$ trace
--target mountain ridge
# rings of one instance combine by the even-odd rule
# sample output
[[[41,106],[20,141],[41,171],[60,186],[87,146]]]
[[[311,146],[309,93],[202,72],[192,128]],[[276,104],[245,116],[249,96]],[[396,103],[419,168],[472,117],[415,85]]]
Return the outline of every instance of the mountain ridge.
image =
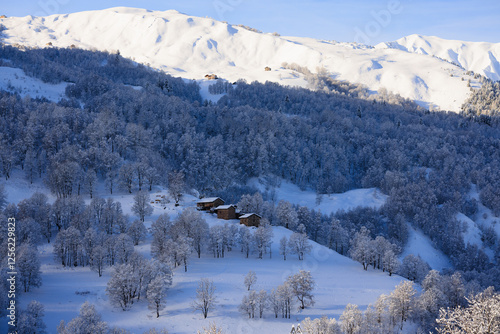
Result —
[[[415,34],[404,37],[393,42],[387,42],[378,44],[375,48],[385,48],[398,49],[407,52],[437,57],[453,63],[469,71],[473,71],[495,81],[500,80],[500,43],[476,42],[471,42],[456,40],[448,40],[433,36],[426,36]]]
[[[174,75],[189,79],[202,80],[206,74],[213,73],[229,81],[241,80],[265,82],[269,81],[292,86],[307,87],[308,83],[301,73],[280,67],[284,62],[295,63],[312,71],[324,70],[334,79],[366,85],[374,94],[382,88],[415,101],[425,108],[458,111],[470,92],[466,82],[474,78],[466,75],[463,69],[442,60],[392,48],[373,47],[352,43],[342,43],[258,32],[248,27],[232,25],[209,18],[202,18],[186,15],[175,10],[157,11],[124,7],[117,7],[109,9],[43,17],[6,18],[0,21],[7,29],[4,33],[4,42],[13,45],[19,44],[30,47],[76,47],[85,49],[115,52],[119,51],[124,56]],[[264,67],[271,67],[271,71],[265,71]]]

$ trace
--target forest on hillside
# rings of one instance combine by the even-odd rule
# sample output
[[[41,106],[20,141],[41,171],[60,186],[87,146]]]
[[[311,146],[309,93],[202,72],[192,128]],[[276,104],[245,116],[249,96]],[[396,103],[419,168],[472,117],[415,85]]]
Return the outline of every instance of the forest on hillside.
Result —
[[[448,256],[463,279],[483,289],[489,286],[500,288],[500,241],[493,228],[482,231],[485,244],[493,251],[493,259],[476,246],[464,243],[465,226],[456,219],[457,212],[474,219],[480,203],[470,194],[473,188],[478,190],[480,201],[498,217],[500,208],[500,124],[495,116],[479,117],[442,112],[429,112],[406,100],[390,99],[370,99],[355,86],[326,81],[322,91],[285,87],[272,83],[250,83],[240,80],[236,84],[218,83],[211,89],[227,93],[216,104],[201,100],[198,84],[156,71],[114,54],[73,49],[21,49],[4,45],[0,50],[0,65],[21,68],[26,74],[50,83],[68,82],[65,99],[55,103],[42,98],[22,98],[16,94],[0,92],[0,175],[8,181],[13,169],[21,169],[28,180],[42,179],[65,208],[69,228],[71,217],[86,210],[77,196],[92,194],[98,181],[105,182],[107,191],[112,192],[119,188],[132,192],[149,189],[156,184],[167,185],[180,177],[186,189],[195,189],[200,197],[223,196],[230,202],[237,203],[258,191],[246,185],[250,178],[283,179],[321,194],[339,193],[358,188],[378,188],[390,198],[380,210],[360,209],[328,216],[300,207],[290,208],[300,215],[292,228],[303,226],[311,239],[331,247],[344,254],[356,245],[355,238],[375,239],[382,236],[399,251],[407,241],[407,223],[421,230]],[[43,219],[48,231],[65,229],[55,217],[61,208],[47,204],[45,199],[35,198],[17,206],[0,207],[6,216],[23,212],[26,223],[32,224],[41,206],[47,210],[47,219]],[[272,225],[281,221],[271,193],[262,193],[260,201],[268,203],[267,218]]]

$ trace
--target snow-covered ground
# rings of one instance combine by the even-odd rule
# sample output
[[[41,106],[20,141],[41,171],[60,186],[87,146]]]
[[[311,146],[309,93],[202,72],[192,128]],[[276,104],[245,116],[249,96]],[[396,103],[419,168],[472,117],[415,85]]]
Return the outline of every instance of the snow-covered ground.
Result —
[[[428,263],[431,268],[439,271],[445,268],[453,268],[453,267],[449,259],[444,253],[439,250],[435,248],[431,240],[420,231],[410,226],[408,226],[409,235],[408,242],[400,256],[400,261],[406,256],[410,254],[414,255],[419,256]]]
[[[466,69],[483,75],[495,81],[500,80],[500,43],[474,42],[468,42],[453,40],[447,40],[433,36],[423,36],[414,34],[400,39],[394,42],[382,43],[376,46],[378,48],[392,48],[419,54],[432,56],[441,58],[459,65]]]
[[[44,97],[53,102],[59,102],[65,95],[65,90],[68,83],[51,84],[45,83],[38,79],[29,76],[24,73],[24,71],[18,68],[4,67],[0,66],[0,90],[4,90],[13,93],[18,93],[21,97],[30,96],[31,98]]]
[[[0,20],[7,29],[4,33],[6,43],[40,47],[67,47],[74,45],[79,48],[105,50],[112,52],[119,51],[124,56],[187,79],[201,80],[207,74],[213,73],[231,82],[241,78],[251,82],[255,80],[262,82],[271,81],[287,85],[305,87],[307,83],[301,74],[281,67],[283,62],[294,63],[306,67],[313,72],[322,67],[336,79],[363,84],[373,91],[383,88],[415,101],[425,107],[435,106],[444,110],[458,111],[470,92],[466,81],[470,78],[458,67],[440,59],[395,48],[374,48],[353,43],[344,43],[306,38],[288,37],[256,32],[209,18],[202,18],[185,15],[173,10],[163,12],[121,7],[110,9],[44,17],[27,16],[20,18],[13,17]],[[266,66],[271,67],[271,71],[264,71]],[[473,52],[483,52],[481,48]]]
[[[279,186],[274,188],[266,187],[263,182],[255,178],[250,180],[249,185],[253,186],[263,192],[268,191],[272,191],[275,197],[275,201],[286,200],[293,204],[307,207],[315,210],[327,215],[341,210],[348,211],[358,207],[369,207],[377,209],[384,205],[388,197],[375,188],[365,189],[357,189],[339,194],[334,194],[322,195],[318,198],[316,192],[310,189],[302,190],[296,185],[284,180],[279,181]]]
[[[167,305],[157,320],[144,299],[134,304],[130,310],[125,312],[110,305],[105,290],[111,270],[107,267],[102,278],[88,268],[63,268],[54,262],[51,244],[39,245],[43,286],[21,296],[20,300],[23,307],[33,298],[45,305],[45,319],[49,333],[55,333],[60,320],[69,321],[77,315],[80,307],[87,300],[93,304],[111,326],[123,327],[134,333],[140,333],[152,327],[166,328],[172,333],[193,333],[212,322],[219,324],[229,333],[263,333],[288,331],[293,323],[298,323],[306,317],[318,317],[325,315],[338,318],[348,303],[358,304],[363,310],[382,294],[389,294],[403,278],[371,269],[364,271],[362,265],[313,242],[313,251],[300,262],[295,255],[289,255],[285,262],[279,254],[279,240],[284,236],[289,237],[292,232],[281,227],[273,227],[272,259],[267,253],[261,260],[254,253],[247,259],[237,248],[227,254],[225,258],[215,260],[210,253],[203,253],[201,259],[191,256],[187,274],[181,268],[174,271],[174,283],[168,292]],[[311,271],[317,285],[314,292],[316,304],[299,313],[294,306],[292,319],[275,319],[269,310],[263,319],[249,319],[238,311],[238,306],[247,292],[243,284],[244,277],[250,269],[256,272],[258,279],[256,289],[269,291],[282,283],[291,274],[301,269]],[[200,313],[193,313],[190,306],[199,280],[204,277],[212,279],[217,288],[218,308],[205,320]],[[14,171],[12,178],[5,182],[9,202],[17,202],[38,190],[50,195],[40,180],[31,185],[23,179],[20,171]],[[168,213],[174,220],[182,209],[196,206],[196,198],[186,194],[178,208],[172,202],[165,205],[155,204],[153,214],[146,219],[147,228],[161,213]],[[335,195],[336,200],[332,199],[332,211],[352,202],[374,204],[373,190],[359,190],[351,193]],[[291,200],[306,195],[307,204],[314,203],[314,198],[284,183],[277,193],[284,198]],[[124,212],[131,215],[130,219],[136,218],[131,211],[133,195],[118,193],[111,196],[122,204]],[[225,223],[240,225],[238,220],[226,221],[218,220],[214,214],[202,213],[210,226]],[[150,258],[150,235],[146,241],[137,246],[135,250]],[[152,199],[168,194],[164,188],[155,188],[150,194]],[[102,184],[99,193],[105,197]],[[327,212],[326,201],[321,204]],[[50,202],[55,199],[49,196]]]

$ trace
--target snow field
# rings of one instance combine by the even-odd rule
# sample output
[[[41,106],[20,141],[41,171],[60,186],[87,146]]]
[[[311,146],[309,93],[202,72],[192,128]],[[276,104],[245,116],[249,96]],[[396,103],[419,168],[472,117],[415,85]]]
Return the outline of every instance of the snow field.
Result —
[[[65,90],[68,83],[51,84],[45,83],[38,79],[26,75],[22,69],[0,66],[0,89],[13,93],[18,93],[21,97],[30,96],[31,98],[44,97],[53,102],[58,102],[61,98],[65,97]]]
[[[264,333],[288,331],[293,323],[297,323],[308,317],[315,318],[325,315],[338,318],[348,303],[358,304],[363,310],[382,294],[389,294],[403,278],[397,276],[389,277],[387,273],[372,270],[364,271],[361,265],[314,242],[312,252],[299,262],[296,255],[289,254],[285,262],[279,254],[279,240],[284,236],[288,237],[293,233],[282,227],[273,227],[272,259],[267,253],[262,260],[252,253],[248,259],[236,248],[226,254],[225,258],[215,259],[206,250],[200,259],[192,254],[186,273],[181,266],[174,270],[173,284],[167,294],[166,307],[157,319],[143,298],[127,311],[111,306],[105,291],[112,270],[107,266],[102,277],[88,268],[63,268],[54,262],[51,243],[39,246],[43,286],[21,296],[20,301],[23,307],[32,300],[37,300],[45,306],[45,320],[49,333],[54,333],[61,320],[68,322],[77,315],[80,307],[85,301],[91,302],[110,326],[118,326],[129,330],[133,333],[141,333],[152,327],[168,329],[172,333],[192,333],[214,322],[223,327],[227,333]],[[263,319],[249,319],[237,310],[243,297],[247,292],[243,284],[244,277],[250,269],[256,272],[258,280],[254,289],[270,291],[284,282],[288,276],[302,270],[310,271],[316,283],[314,293],[316,304],[299,313],[294,305],[291,319],[275,319],[271,311],[266,312]],[[202,278],[212,279],[217,289],[218,306],[205,320],[199,312],[193,313],[191,303],[195,295],[198,282]],[[196,198],[186,194],[179,207],[175,207],[173,201],[165,205],[154,204],[154,214],[146,219],[147,228],[161,214],[167,212],[173,220],[183,209],[195,206]],[[27,185],[17,174],[7,182],[10,202],[20,199],[22,194],[43,190],[48,193],[41,184]],[[130,214],[130,220],[137,219],[130,211],[133,201],[133,195],[118,193],[110,197],[121,202],[124,213]],[[234,224],[239,225],[239,220],[223,221],[208,213],[201,213],[209,225]],[[149,259],[151,238],[149,234],[147,240],[135,248]],[[158,195],[166,195],[165,189],[157,188],[150,193],[152,200]],[[290,191],[290,187],[284,184],[283,194],[288,193],[291,199],[301,196]],[[365,192],[359,192],[358,199],[362,203]],[[371,203],[370,191],[366,203]],[[342,198],[345,194],[332,196]],[[101,187],[99,193],[104,193]]]

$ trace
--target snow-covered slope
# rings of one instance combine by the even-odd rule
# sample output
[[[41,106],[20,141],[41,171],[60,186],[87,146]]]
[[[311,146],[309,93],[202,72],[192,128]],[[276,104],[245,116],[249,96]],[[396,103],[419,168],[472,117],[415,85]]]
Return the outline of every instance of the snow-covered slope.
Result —
[[[57,102],[65,96],[65,90],[68,83],[61,83],[54,85],[45,83],[38,79],[26,75],[23,70],[17,68],[5,67],[0,67],[0,89],[13,93],[17,93],[23,97],[25,96],[29,96],[33,98],[44,97],[54,102]]]
[[[348,303],[358,304],[363,311],[382,294],[389,294],[404,278],[370,268],[366,271],[356,262],[314,242],[310,253],[301,261],[291,253],[284,262],[279,250],[280,239],[285,235],[288,239],[293,232],[282,227],[274,226],[273,233],[272,255],[267,253],[261,260],[253,252],[247,259],[238,247],[227,253],[224,258],[215,259],[210,252],[204,251],[199,260],[195,254],[190,257],[187,273],[180,267],[174,270],[173,286],[168,290],[166,306],[158,319],[148,307],[145,298],[135,303],[130,310],[125,312],[111,305],[105,290],[112,271],[108,266],[101,278],[88,267],[62,268],[53,258],[53,243],[39,245],[38,249],[41,262],[42,286],[20,296],[17,306],[24,308],[32,299],[41,302],[45,308],[45,321],[48,333],[55,333],[61,320],[68,322],[77,315],[81,305],[87,300],[94,305],[103,318],[111,327],[116,326],[124,328],[134,333],[142,333],[153,327],[167,329],[170,333],[189,334],[194,333],[213,322],[223,327],[225,333],[288,333],[291,327],[307,317],[316,318],[326,315],[338,319]],[[244,295],[249,294],[243,284],[244,276],[252,269],[258,278],[255,288],[256,292],[262,289],[268,292],[280,285],[288,276],[302,270],[310,271],[316,283],[314,293],[316,304],[301,311],[294,305],[291,319],[274,318],[271,310],[266,310],[263,319],[250,319],[239,311],[238,307]],[[12,177],[5,182],[9,203],[16,203],[38,191],[47,194],[51,203],[55,200],[41,180],[37,180],[32,184],[25,180],[21,171],[14,170]],[[196,294],[196,288],[200,278],[208,278],[214,281],[218,303],[217,307],[205,320],[199,312],[192,312],[191,304]],[[337,201],[323,201],[322,205],[331,204],[330,211],[350,208],[349,199],[375,207],[384,197],[374,196],[373,191],[360,189],[349,193],[336,195]],[[185,194],[180,202],[180,206],[176,207],[173,200],[163,205],[154,204],[153,214],[147,217],[145,224],[148,228],[162,214],[167,213],[173,221],[183,209],[196,207],[197,198]],[[131,221],[138,217],[131,210],[134,196],[125,192],[115,192],[112,196],[106,193],[103,182],[98,184],[96,194],[105,198],[109,197],[121,203],[124,213],[130,215]],[[277,192],[284,199],[292,201],[305,194],[307,204],[313,205],[307,193],[284,182]],[[202,212],[203,217],[210,226],[228,224],[240,226],[238,220],[220,220],[213,214]],[[133,248],[147,258],[151,258],[152,235],[148,234],[147,239]],[[169,198],[168,191],[161,187],[156,187],[150,194],[152,198],[163,195]],[[7,332],[7,322],[0,322],[0,333]],[[84,196],[86,203],[90,202],[89,196]]]
[[[441,58],[459,65],[466,69],[479,73],[495,81],[500,80],[500,43],[472,42],[468,42],[453,40],[447,40],[431,36],[411,35],[392,42],[379,44],[376,48],[386,48],[397,49],[413,53],[435,56]]]
[[[416,101],[427,108],[434,105],[441,109],[458,111],[469,93],[467,80],[463,81],[464,71],[458,67],[442,60],[396,49],[374,48],[352,43],[340,43],[306,38],[284,37],[252,31],[208,18],[191,17],[172,10],[163,12],[119,7],[105,10],[44,17],[5,18],[0,21],[7,29],[4,33],[4,41],[9,44],[18,44],[36,47],[67,47],[73,45],[79,48],[105,50],[113,52],[119,51],[124,56],[188,79],[200,79],[210,72],[231,81],[240,79],[278,82],[285,85],[307,86],[303,76],[295,72],[280,67],[283,62],[296,63],[314,72],[318,67],[326,69],[334,78],[364,84],[374,91],[383,88]],[[272,67],[271,71],[264,71],[265,66]]]

